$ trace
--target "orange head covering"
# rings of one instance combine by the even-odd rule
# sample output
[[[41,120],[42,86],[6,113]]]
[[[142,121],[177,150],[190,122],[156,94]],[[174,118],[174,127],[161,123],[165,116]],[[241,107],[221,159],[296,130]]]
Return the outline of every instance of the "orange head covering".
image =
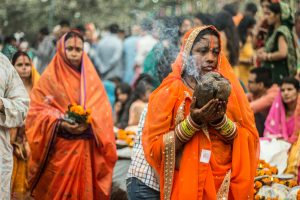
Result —
[[[191,91],[184,84],[181,77],[181,74],[184,68],[185,58],[189,57],[193,43],[200,32],[207,29],[211,29],[216,30],[213,26],[195,27],[185,34],[180,53],[172,66],[173,71],[151,95],[149,100],[148,111],[143,133],[143,145],[146,158],[150,165],[154,167],[160,175],[161,198],[168,199],[170,195],[167,189],[171,186],[172,190],[171,199],[187,199],[191,200],[202,199],[216,199],[217,192],[214,186],[219,176],[222,181],[227,171],[231,169],[231,177],[229,198],[240,199],[249,199],[253,198],[253,184],[259,152],[259,140],[257,131],[255,125],[253,113],[251,110],[245,94],[226,57],[221,52],[218,59],[218,71],[231,82],[232,90],[229,98],[226,115],[237,124],[238,132],[232,146],[232,150],[229,163],[219,164],[216,160],[226,154],[225,150],[214,151],[212,142],[202,133],[196,133],[191,140],[184,145],[182,158],[180,162],[180,167],[179,171],[174,173],[174,167],[169,168],[174,164],[174,160],[168,161],[168,157],[173,156],[168,145],[173,145],[174,141],[169,144],[166,135],[175,128],[178,110],[182,108],[182,103],[186,98],[188,92],[191,97]],[[200,158],[200,153],[203,149],[212,150],[212,154],[209,163],[205,163],[199,162]],[[185,117],[189,112],[189,106],[192,100],[187,100],[185,106]],[[172,140],[174,136],[168,138]],[[219,40],[221,44],[220,35]]]
[[[109,196],[110,191],[113,167],[117,159],[115,141],[113,131],[112,111],[108,99],[101,81],[98,76],[92,63],[85,52],[82,53],[81,71],[74,68],[67,59],[65,49],[65,38],[67,33],[58,41],[57,48],[57,52],[41,77],[39,83],[32,89],[31,96],[30,108],[26,120],[26,133],[32,154],[29,164],[30,173],[29,176],[29,181],[32,191],[37,184],[49,159],[49,153],[54,149],[71,149],[76,147],[76,152],[79,152],[79,156],[85,156],[88,149],[92,150],[91,160],[92,176],[93,177],[91,190],[105,199]],[[63,146],[57,146],[56,130],[59,120],[64,114],[71,103],[75,103],[80,104],[91,110],[91,127],[95,139],[89,140],[75,140]],[[63,165],[72,167],[75,169],[80,167],[73,163],[67,158],[62,157],[59,163],[54,163],[58,166]],[[54,187],[68,180],[61,179],[61,183],[44,183]]]

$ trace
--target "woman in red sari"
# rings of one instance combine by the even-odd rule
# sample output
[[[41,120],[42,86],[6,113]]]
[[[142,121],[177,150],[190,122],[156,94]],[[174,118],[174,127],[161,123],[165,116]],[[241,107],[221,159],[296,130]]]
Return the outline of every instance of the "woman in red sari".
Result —
[[[83,51],[83,37],[75,31],[71,31],[63,36],[58,43],[57,48],[57,53],[41,77],[39,83],[32,89],[30,108],[26,121],[26,134],[32,152],[29,163],[29,184],[32,194],[35,199],[88,199],[101,200],[109,199],[111,187],[113,168],[117,158],[114,139],[112,113],[109,102],[102,84],[89,58]],[[64,120],[64,114],[71,103],[80,104],[83,108],[91,110],[91,124],[86,124],[70,123]]]
[[[251,109],[241,86],[225,56],[220,52],[221,46],[220,35],[213,26],[195,27],[185,35],[181,51],[172,67],[173,71],[151,95],[149,100],[147,117],[143,132],[143,145],[146,158],[149,163],[159,173],[160,181],[161,199],[184,200],[182,199],[196,200],[203,199],[207,200],[218,199],[253,199],[253,184],[258,158],[259,139]],[[230,81],[232,90],[227,103],[214,98],[201,108],[195,108],[195,98],[192,97],[197,80],[204,74],[211,71],[217,71]]]

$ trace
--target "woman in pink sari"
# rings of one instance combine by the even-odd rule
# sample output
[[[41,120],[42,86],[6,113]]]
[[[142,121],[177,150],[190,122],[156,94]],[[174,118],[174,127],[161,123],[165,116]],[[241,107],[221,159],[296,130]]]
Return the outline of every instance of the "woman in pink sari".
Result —
[[[293,174],[300,180],[300,167],[300,138],[298,137],[300,130],[300,103],[299,92],[300,88],[299,83],[295,78],[284,78],[280,88],[282,89],[279,94],[273,103],[266,121],[265,125],[265,129],[264,136],[271,138],[279,138],[284,140],[292,144],[288,154],[287,166],[284,173]]]
[[[281,90],[276,98],[273,103],[265,123],[265,127],[264,136],[270,138],[279,138],[284,140],[292,144],[296,142],[297,140],[300,129],[299,123],[300,121],[300,98],[298,98],[299,94],[299,82],[294,78],[285,78],[280,86]]]

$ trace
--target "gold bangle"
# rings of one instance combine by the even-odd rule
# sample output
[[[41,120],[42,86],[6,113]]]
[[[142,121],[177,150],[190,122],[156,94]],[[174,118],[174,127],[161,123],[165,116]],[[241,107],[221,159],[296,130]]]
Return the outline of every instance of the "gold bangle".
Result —
[[[189,123],[193,128],[197,129],[197,131],[201,130],[202,126],[201,128],[201,125],[199,125],[193,121],[193,120],[189,114],[187,118]]]
[[[187,121],[185,120],[179,125],[181,125],[180,129],[184,131],[182,132],[189,137],[192,137],[194,135],[195,131],[189,127],[188,128]]]
[[[227,120],[228,120],[226,115],[224,115],[222,121],[216,124],[212,123],[209,124],[214,128],[214,129],[219,130],[226,124]]]
[[[175,129],[175,133],[178,139],[183,143],[187,142],[190,138],[191,137],[186,136],[181,129],[180,125],[177,125]]]

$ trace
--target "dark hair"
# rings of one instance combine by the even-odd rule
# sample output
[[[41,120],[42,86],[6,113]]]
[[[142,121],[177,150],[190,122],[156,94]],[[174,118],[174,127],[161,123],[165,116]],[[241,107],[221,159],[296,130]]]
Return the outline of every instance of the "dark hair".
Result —
[[[282,10],[281,9],[280,3],[276,2],[277,3],[270,3],[270,5],[268,5],[269,10],[275,14],[279,14],[280,16],[280,18],[281,24],[285,25],[290,29],[292,29],[294,25],[294,20],[292,19],[292,15],[287,19],[283,20],[281,17]],[[275,27],[271,26],[269,32],[271,34],[273,32],[274,28]]]
[[[70,27],[70,22],[68,20],[64,19],[62,19],[59,23],[60,26],[63,27]]]
[[[227,39],[227,48],[229,52],[229,61],[232,66],[234,66],[238,63],[239,53],[239,39],[237,30],[232,19],[232,17],[229,13],[225,11],[221,11],[215,15],[215,27],[220,31],[224,31]]]
[[[211,19],[213,19],[209,14],[203,13],[197,13],[194,17],[200,20],[202,20],[200,21],[204,24],[202,25],[211,25],[213,24],[213,20]]]
[[[153,21],[149,19],[145,18],[146,19],[143,19],[140,25],[142,30],[144,31],[151,32],[153,28]]]
[[[251,12],[253,15],[254,16],[257,12],[258,10],[256,4],[252,2],[248,2],[250,3],[247,3],[245,7],[245,11]]]
[[[250,71],[251,74],[255,74],[256,75],[256,79],[255,82],[258,83],[262,82],[264,86],[264,87],[269,88],[273,85],[272,80],[272,74],[270,69],[269,68],[261,67],[257,67],[259,68],[255,68],[251,70]]]
[[[239,38],[243,45],[246,43],[247,37],[247,29],[254,26],[256,24],[256,20],[251,16],[247,16],[247,15],[243,17],[237,28],[238,29],[239,37]]]
[[[260,0],[260,4],[261,4],[265,1],[269,1],[267,2],[271,3],[271,0]]]
[[[268,5],[268,7],[273,13],[277,14],[281,14],[281,10],[280,3],[270,3],[270,5]]]
[[[116,87],[115,91],[116,101],[118,101],[117,91],[118,89],[120,90],[123,95],[124,93],[128,95],[128,97],[130,96],[131,92],[131,88],[129,84],[125,83],[121,82],[123,83],[119,83]]]
[[[45,35],[49,35],[49,31],[47,27],[42,27],[39,31],[40,34]]]
[[[223,7],[223,10],[228,12],[231,16],[236,16],[238,12],[238,4],[234,2],[233,3],[227,4]]]
[[[28,58],[31,62],[31,59],[27,53],[22,51],[18,51],[13,55],[12,59],[11,63],[12,61],[12,65],[16,65],[15,64],[17,60],[20,56],[24,56],[28,57]]]
[[[75,37],[79,37],[82,41],[83,42],[84,42],[84,38],[83,37],[80,33],[81,32],[75,31],[71,31],[67,33],[65,37],[65,41],[66,41],[71,38]]]
[[[193,45],[191,49],[192,50],[195,44],[200,41],[203,36],[208,35],[213,35],[217,37],[219,40],[220,38],[220,37],[217,31],[213,29],[209,28],[208,28],[204,30],[199,33],[195,39],[193,43]]]
[[[129,99],[126,104],[125,107],[124,111],[121,117],[121,119],[118,125],[119,128],[126,128],[128,124],[129,116],[129,110],[131,105],[137,100],[144,96],[147,90],[148,89],[153,88],[152,86],[153,80],[150,75],[146,74],[141,74],[134,84],[134,87],[133,91],[130,96]]]
[[[131,86],[126,83],[120,82],[122,83],[118,83],[115,89],[115,94],[116,100],[115,102],[119,101],[117,93],[117,90],[121,90],[121,93],[124,94],[124,93],[128,95],[127,101],[125,102],[122,103],[121,108],[117,116],[117,121],[119,122],[125,110],[125,107],[127,102],[128,101],[132,91],[131,90]]]
[[[14,41],[16,41],[16,38],[12,35],[5,37],[4,42],[4,44],[9,44]]]
[[[108,26],[110,33],[116,34],[117,32],[118,34],[119,29],[119,25],[114,23],[114,24],[109,25],[109,28]]]
[[[85,25],[79,24],[78,24],[75,29],[76,30],[80,32],[82,34],[84,34],[86,30],[84,26]]]
[[[300,84],[299,82],[296,78],[292,77],[285,77],[280,84],[281,87],[283,84],[291,84],[295,87],[298,92],[300,88]]]

